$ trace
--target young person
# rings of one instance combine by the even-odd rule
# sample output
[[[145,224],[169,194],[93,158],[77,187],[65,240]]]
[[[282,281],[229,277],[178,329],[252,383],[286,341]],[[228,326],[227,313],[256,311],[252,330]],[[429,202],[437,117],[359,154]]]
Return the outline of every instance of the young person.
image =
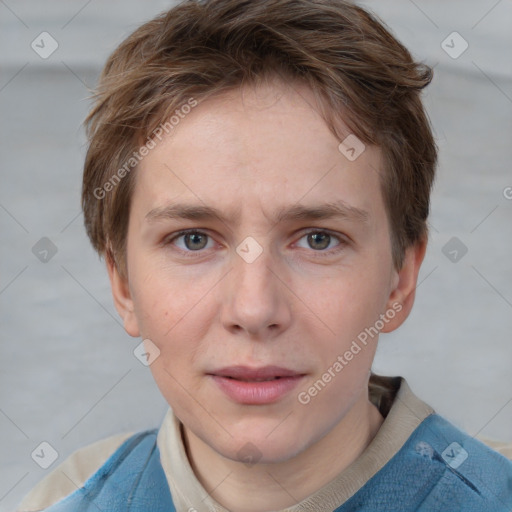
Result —
[[[405,321],[413,305],[418,272],[426,250],[429,198],[437,160],[436,146],[419,95],[432,78],[431,68],[413,61],[409,52],[370,13],[343,0],[187,1],[140,27],[115,50],[103,69],[95,104],[87,120],[89,143],[83,177],[83,207],[87,232],[96,251],[105,256],[115,304],[129,335],[143,338],[148,365],[170,409],[159,429],[112,437],[75,453],[42,481],[22,503],[19,511],[277,511],[509,511],[512,507],[512,462],[444,420],[412,393],[403,377],[380,377],[370,372],[379,334],[393,331]]]

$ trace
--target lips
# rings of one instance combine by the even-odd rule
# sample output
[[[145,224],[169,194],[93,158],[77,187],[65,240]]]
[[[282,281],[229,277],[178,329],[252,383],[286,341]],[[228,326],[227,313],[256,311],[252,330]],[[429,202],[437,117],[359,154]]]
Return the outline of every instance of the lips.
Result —
[[[258,368],[252,368],[241,366],[231,366],[233,367],[228,367],[212,372],[213,375],[244,381],[265,381],[287,377],[294,377],[300,375],[298,372],[288,369],[276,366],[269,366]]]
[[[231,366],[209,373],[217,385],[231,400],[241,404],[250,405],[261,405],[274,403],[282,398],[294,388],[305,375],[293,370],[276,366],[269,366],[257,368],[251,368],[243,366]]]

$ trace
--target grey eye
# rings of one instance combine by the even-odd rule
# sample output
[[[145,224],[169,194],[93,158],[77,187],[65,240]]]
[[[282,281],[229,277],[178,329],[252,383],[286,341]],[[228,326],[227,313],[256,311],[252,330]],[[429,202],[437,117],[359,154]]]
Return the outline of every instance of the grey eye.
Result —
[[[183,233],[173,239],[173,243],[181,249],[185,251],[199,251],[205,248],[207,248],[208,242],[211,242],[210,238],[207,234],[200,232],[191,232],[187,233]]]
[[[307,235],[308,244],[311,248],[319,250],[323,250],[329,246],[332,237],[328,234],[323,232],[317,232],[315,233],[311,233]]]

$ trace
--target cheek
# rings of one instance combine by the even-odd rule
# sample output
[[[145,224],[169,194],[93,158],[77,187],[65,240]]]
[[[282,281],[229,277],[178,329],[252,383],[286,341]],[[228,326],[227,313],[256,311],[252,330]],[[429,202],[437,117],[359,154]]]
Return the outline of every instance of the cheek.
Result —
[[[383,311],[388,297],[388,290],[386,273],[373,268],[369,265],[364,265],[359,269],[351,267],[343,270],[336,276],[331,279],[313,283],[306,283],[300,293],[308,299],[304,301],[306,308],[315,313],[320,325],[326,329],[328,335],[336,337],[342,343],[358,335],[361,330],[373,324]]]
[[[150,366],[151,373],[162,394],[174,410],[181,411],[190,406],[190,394],[195,395],[200,391],[200,375],[194,372],[197,359],[201,357],[201,350],[204,331],[208,324],[209,312],[208,302],[200,299],[205,295],[198,293],[197,287],[190,287],[190,281],[184,282],[164,276],[150,275],[144,282],[134,299],[135,312],[139,321],[142,336],[152,341],[159,351],[159,355]]]
[[[163,271],[150,271],[141,276],[140,285],[134,289],[134,305],[142,336],[152,341],[159,351],[159,357],[149,366],[154,378],[162,393],[169,402],[178,407],[177,401],[185,400],[186,396],[182,396],[184,385],[190,393],[200,385],[200,374],[193,371],[198,366],[197,361],[202,359],[207,348],[205,342],[211,324],[215,315],[215,305],[212,301],[212,295],[207,293],[216,282],[208,277],[195,279],[171,270],[167,269]]]
[[[161,341],[163,338],[172,337],[173,332],[179,329],[181,323],[188,322],[191,317],[203,314],[207,308],[207,302],[205,298],[205,290],[209,290],[209,280],[187,275],[180,269],[172,268],[151,267],[147,264],[145,268],[135,271],[132,279],[134,284],[132,293],[135,313],[139,322],[142,335]]]

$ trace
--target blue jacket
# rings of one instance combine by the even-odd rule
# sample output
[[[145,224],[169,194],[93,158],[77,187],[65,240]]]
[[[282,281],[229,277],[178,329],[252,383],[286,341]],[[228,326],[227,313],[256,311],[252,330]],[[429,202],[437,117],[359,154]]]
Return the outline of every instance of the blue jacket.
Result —
[[[373,477],[346,502],[332,512],[345,512],[366,511],[370,512],[410,511],[433,512],[510,512],[512,508],[512,462],[456,428],[437,414],[432,414],[423,421],[396,455]],[[156,441],[157,429],[138,433],[126,440],[83,486],[56,504],[46,509],[47,512],[97,512],[101,510],[112,512],[175,512],[173,501],[162,466]]]

